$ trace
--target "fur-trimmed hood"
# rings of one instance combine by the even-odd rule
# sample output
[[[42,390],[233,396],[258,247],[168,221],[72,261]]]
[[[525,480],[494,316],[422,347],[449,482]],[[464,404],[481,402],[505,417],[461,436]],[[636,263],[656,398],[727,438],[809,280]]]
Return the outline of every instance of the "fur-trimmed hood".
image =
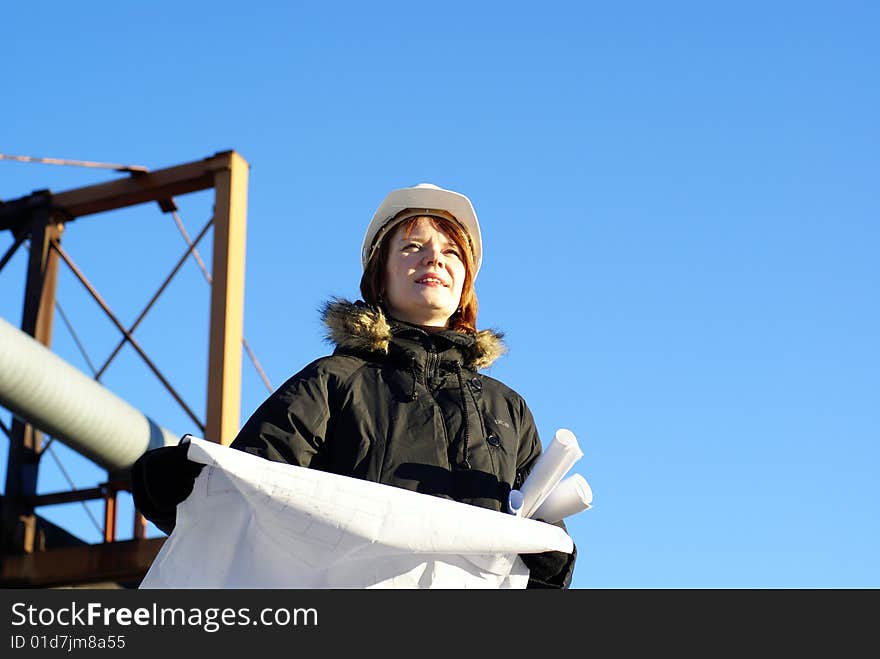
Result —
[[[321,315],[326,328],[325,339],[340,348],[361,352],[388,354],[389,345],[393,336],[395,321],[387,317],[381,308],[374,307],[363,302],[353,302],[339,298],[332,298],[321,308]],[[503,333],[493,330],[481,330],[472,335],[455,332],[455,340],[464,358],[464,366],[475,371],[489,367],[508,350],[503,341]]]

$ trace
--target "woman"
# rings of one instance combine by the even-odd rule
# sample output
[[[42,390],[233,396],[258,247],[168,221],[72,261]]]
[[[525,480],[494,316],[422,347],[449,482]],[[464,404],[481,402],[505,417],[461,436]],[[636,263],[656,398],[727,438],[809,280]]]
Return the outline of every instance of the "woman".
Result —
[[[532,415],[521,397],[501,382],[479,373],[505,352],[501,333],[476,330],[477,306],[474,282],[482,261],[481,234],[474,209],[466,196],[428,184],[391,191],[377,210],[367,230],[362,251],[361,301],[332,300],[322,309],[328,339],[337,345],[332,355],[317,359],[282,385],[252,415],[230,446],[267,459],[352,476],[504,512],[509,492],[523,482],[542,450]],[[173,528],[176,505],[185,499],[201,466],[185,460],[186,445],[147,452],[131,469],[136,507],[167,533]],[[521,556],[530,569],[529,587],[568,588],[576,554],[551,552]]]

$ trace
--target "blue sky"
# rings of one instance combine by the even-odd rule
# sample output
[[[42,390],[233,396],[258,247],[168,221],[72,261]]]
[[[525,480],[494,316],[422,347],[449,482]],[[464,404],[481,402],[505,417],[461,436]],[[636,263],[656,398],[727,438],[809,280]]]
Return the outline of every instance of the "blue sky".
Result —
[[[594,508],[568,520],[579,551],[574,587],[880,587],[880,530],[873,504],[880,495],[878,258],[879,49],[875,35],[880,9],[868,2],[616,3],[367,3],[170,3],[20,3],[5,10],[0,153],[139,164],[156,170],[234,148],[250,163],[245,334],[275,386],[327,349],[315,310],[329,296],[357,297],[360,241],[370,216],[388,190],[425,181],[461,191],[473,200],[484,234],[484,265],[477,282],[481,326],[505,330],[511,352],[488,372],[524,395],[546,443],[560,426],[577,434],[585,457],[574,467],[594,488]],[[171,218],[153,205],[84,218],[67,226],[63,245],[122,319],[131,323],[185,248]],[[191,261],[136,335],[190,405],[204,414],[209,289]],[[127,347],[104,379],[108,387],[175,432],[193,432],[192,424]],[[0,161],[0,199],[10,200],[44,188],[59,191],[119,177],[113,172]],[[119,336],[68,271],[61,270],[59,299],[94,360],[104,361]],[[25,255],[22,250],[0,274],[0,318],[20,323]],[[92,487],[106,474],[56,442],[54,449],[78,487]],[[100,537],[80,505],[44,509],[45,515],[93,542]],[[210,193],[178,198],[181,217],[193,235],[210,216]],[[247,360],[243,367],[242,422],[268,393]],[[54,350],[80,368],[88,368],[60,318],[56,318]],[[68,489],[53,460],[43,459],[40,491]],[[119,516],[122,533],[129,533],[130,503]],[[0,237],[0,252],[12,242],[8,232]]]

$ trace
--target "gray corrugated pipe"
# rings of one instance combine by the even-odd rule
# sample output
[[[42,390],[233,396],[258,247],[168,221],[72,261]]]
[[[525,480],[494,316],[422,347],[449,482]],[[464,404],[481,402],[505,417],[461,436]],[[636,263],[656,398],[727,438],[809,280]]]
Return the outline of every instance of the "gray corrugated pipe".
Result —
[[[111,472],[130,467],[146,450],[178,442],[180,436],[159,426],[134,407],[62,359],[31,337],[0,318],[0,404],[41,430],[56,438]]]

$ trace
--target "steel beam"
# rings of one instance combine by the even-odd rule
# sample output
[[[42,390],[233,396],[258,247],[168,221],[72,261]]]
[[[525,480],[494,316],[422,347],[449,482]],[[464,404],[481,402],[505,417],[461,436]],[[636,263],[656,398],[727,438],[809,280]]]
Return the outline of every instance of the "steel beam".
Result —
[[[43,434],[28,422],[13,417],[7,465],[5,494],[3,498],[0,546],[4,552],[33,552],[35,543],[36,519],[28,500],[36,494],[38,468]],[[30,235],[31,240],[21,329],[47,348],[51,344],[59,257],[51,247],[52,241],[59,241],[64,227],[52,221],[48,204],[33,210]]]
[[[62,192],[53,195],[53,206],[64,211],[69,218],[75,218],[152,201],[162,201],[180,195],[214,187],[215,172],[225,168],[233,152],[222,152],[203,160],[145,173],[134,174],[130,177],[109,182]]]
[[[142,539],[55,549],[16,556],[5,556],[0,567],[0,587],[39,587],[72,586],[100,582],[139,583],[145,575],[166,538]]]
[[[225,167],[216,170],[214,179],[215,197],[213,264],[207,398],[207,413],[205,439],[227,445],[231,443],[239,429],[243,323],[248,163],[237,154],[230,152]]]
[[[104,499],[105,503],[104,528],[104,543],[110,543],[116,540],[117,509],[117,504],[116,489],[107,491]]]

